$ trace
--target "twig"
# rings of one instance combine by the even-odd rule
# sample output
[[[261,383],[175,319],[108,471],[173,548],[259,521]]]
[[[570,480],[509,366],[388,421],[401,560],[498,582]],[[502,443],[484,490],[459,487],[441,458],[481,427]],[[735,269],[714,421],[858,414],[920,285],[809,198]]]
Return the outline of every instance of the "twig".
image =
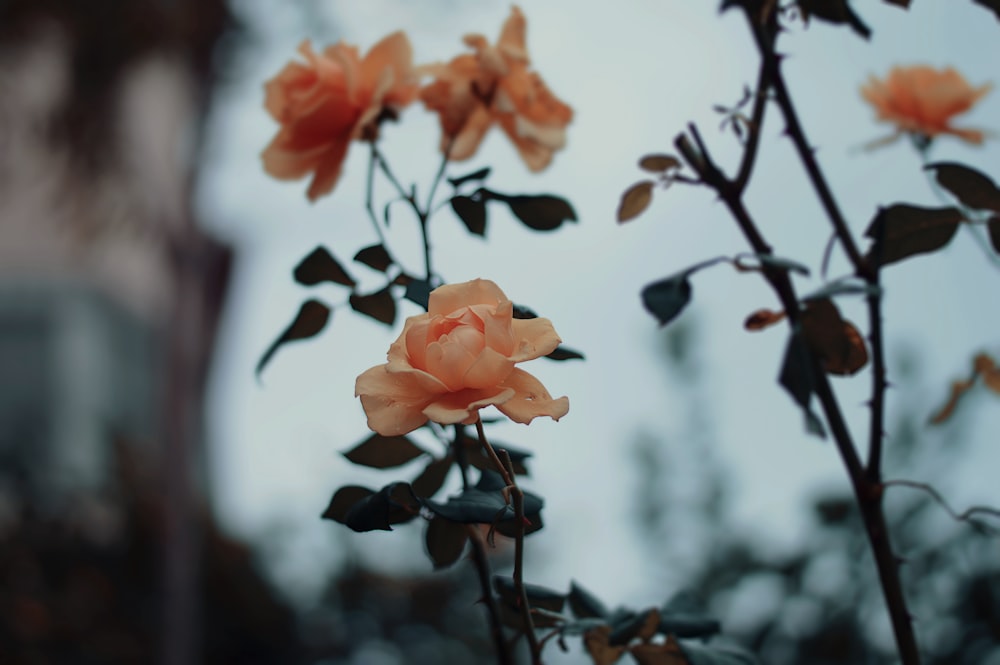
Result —
[[[746,188],[755,163],[766,107],[769,86],[767,68],[762,63],[759,71],[752,114],[750,122],[749,134],[739,168],[733,184],[737,193],[741,195]]]
[[[370,142],[371,147],[366,189],[366,208],[380,242],[380,244],[388,250],[388,248],[385,237],[374,211],[373,202],[374,176],[375,168],[378,157],[377,149],[374,142]]]
[[[502,449],[499,456],[486,437],[481,418],[477,418],[476,427],[480,443],[504,481],[514,507],[516,524],[515,547],[515,561],[513,575],[513,582],[520,601],[524,629],[530,648],[533,665],[541,665],[540,650],[523,581],[523,561],[524,523],[524,496],[522,490],[517,486],[512,463],[508,452]]]
[[[490,621],[491,632],[496,649],[498,665],[513,665],[514,661],[503,632],[499,609],[491,587],[492,575],[486,550],[486,546],[477,524],[467,524],[467,531],[473,554],[473,561],[475,565],[480,583],[482,599],[486,606]]]
[[[901,479],[883,481],[882,486],[886,488],[893,487],[905,487],[922,491],[930,495],[949,515],[954,520],[968,523],[978,528],[995,533],[999,533],[996,529],[973,519],[977,514],[1000,519],[1000,509],[987,506],[971,506],[960,513],[951,507],[941,494],[931,484]]]

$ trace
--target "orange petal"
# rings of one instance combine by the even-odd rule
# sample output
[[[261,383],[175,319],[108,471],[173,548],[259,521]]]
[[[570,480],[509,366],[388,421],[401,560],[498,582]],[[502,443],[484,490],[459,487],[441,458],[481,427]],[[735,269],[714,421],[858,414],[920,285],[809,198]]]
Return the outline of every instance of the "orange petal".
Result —
[[[307,197],[312,202],[333,190],[340,176],[343,163],[349,147],[349,139],[345,137],[336,137],[331,144],[327,153],[318,167],[311,183],[307,191]]]
[[[508,387],[501,387],[487,390],[468,389],[442,395],[425,407],[423,414],[432,421],[442,424],[454,424],[464,422],[473,422],[479,409],[492,405],[499,406],[505,403],[515,395],[515,389]]]
[[[463,378],[463,382],[466,387],[483,389],[500,384],[510,373],[514,366],[514,362],[505,356],[490,348],[485,348],[466,372]]]
[[[390,373],[384,364],[365,371],[356,380],[355,395],[360,396],[362,405],[367,415],[369,428],[385,436],[393,436],[407,433],[424,424],[428,417],[421,412],[434,395],[428,395],[419,375],[407,373]]]
[[[516,362],[521,362],[534,359],[550,353],[562,342],[548,318],[535,318],[533,319],[515,319],[512,323],[516,348],[510,358]]]
[[[495,306],[508,299],[502,290],[493,281],[482,279],[475,279],[464,283],[443,285],[431,292],[428,305],[428,314],[446,316],[461,308],[477,304],[483,304]]]
[[[435,341],[428,343],[426,351],[426,371],[444,383],[450,391],[457,391],[467,387],[464,383],[466,373],[476,361],[476,357],[460,344],[451,340],[446,340],[442,342]]]
[[[460,161],[471,158],[476,152],[487,132],[494,122],[494,118],[482,104],[476,104],[466,116],[460,128],[453,137],[446,134],[442,136],[441,145],[442,152],[447,151],[449,160]]]
[[[487,312],[482,318],[484,326],[484,334],[486,346],[504,355],[509,357],[515,348],[515,338],[513,326],[513,304],[510,300],[502,302],[493,312]]]
[[[500,411],[516,422],[527,424],[537,417],[542,416],[548,416],[557,421],[569,411],[569,402],[566,396],[554,400],[539,380],[532,375],[522,370],[515,368],[504,383],[504,387],[513,388],[515,393],[512,398],[496,406]]]
[[[513,5],[509,16],[503,26],[497,44],[498,48],[502,50],[505,55],[527,61],[528,57],[526,46],[526,18],[518,6]]]

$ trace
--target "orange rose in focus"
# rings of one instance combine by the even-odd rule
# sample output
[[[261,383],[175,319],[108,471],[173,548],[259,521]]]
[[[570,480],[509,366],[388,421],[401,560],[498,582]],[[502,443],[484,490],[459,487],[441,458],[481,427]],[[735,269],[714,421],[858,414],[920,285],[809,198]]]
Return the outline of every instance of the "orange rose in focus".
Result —
[[[379,123],[387,117],[394,117],[397,112],[414,100],[418,91],[418,78],[412,66],[412,48],[405,33],[396,32],[381,40],[361,59],[356,47],[341,42],[327,48],[320,54],[314,53],[308,40],[300,45],[299,50],[307,63],[291,62],[274,78],[265,84],[265,108],[281,125],[278,133],[262,154],[265,171],[278,179],[298,179],[312,173],[313,178],[306,195],[312,201],[331,191],[337,182],[351,140],[375,140]]]
[[[898,127],[897,133],[907,132],[929,140],[941,134],[951,134],[975,144],[981,144],[985,134],[980,130],[955,128],[949,124],[952,117],[966,111],[991,89],[989,83],[974,89],[958,72],[951,68],[940,71],[928,66],[894,67],[884,81],[871,76],[867,84],[861,88],[862,96],[875,107],[880,120],[891,122]]]
[[[495,46],[490,45],[484,36],[476,34],[465,36],[464,41],[476,53],[460,55],[446,64],[429,65],[422,69],[435,77],[435,81],[421,89],[420,97],[427,108],[439,114],[443,134],[441,144],[442,152],[448,151],[449,159],[459,161],[472,157],[493,122],[498,123],[513,143],[530,171],[540,171],[550,163],[554,152],[565,146],[565,128],[572,119],[572,109],[554,96],[539,76],[528,69],[530,63],[525,44],[526,20],[518,7],[514,6]]]
[[[492,281],[479,279],[469,282],[439,287],[431,293],[427,313],[408,318],[399,339],[390,346],[387,364],[372,367],[357,378],[355,394],[360,397],[371,429],[385,436],[406,434],[430,420],[441,424],[474,423],[481,408],[492,405],[517,423],[527,423],[541,415],[557,420],[568,412],[569,405],[566,397],[554,399],[536,378],[514,364],[549,354],[561,342],[549,319],[514,319],[512,303]]]

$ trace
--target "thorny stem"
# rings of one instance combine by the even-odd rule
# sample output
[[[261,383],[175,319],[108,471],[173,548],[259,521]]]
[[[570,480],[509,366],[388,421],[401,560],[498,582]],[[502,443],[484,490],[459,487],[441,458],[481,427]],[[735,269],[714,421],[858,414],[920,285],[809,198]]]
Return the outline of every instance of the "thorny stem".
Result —
[[[476,428],[480,443],[504,481],[514,507],[516,528],[515,539],[515,558],[513,574],[514,587],[519,599],[520,608],[524,625],[524,631],[528,641],[533,665],[541,665],[541,649],[536,636],[526,591],[523,580],[523,548],[525,533],[524,497],[522,490],[517,486],[512,463],[508,452],[502,449],[499,456],[486,437],[481,418],[477,418]]]
[[[472,547],[473,559],[479,578],[482,596],[482,600],[486,606],[490,621],[491,634],[496,648],[498,665],[513,665],[514,663],[508,644],[504,636],[500,615],[500,611],[491,588],[492,574],[486,550],[486,545],[477,525],[470,523],[467,527],[468,538]]]
[[[814,355],[810,354],[811,372],[814,383],[813,389],[821,404],[837,448],[844,464],[860,509],[872,550],[903,665],[920,665],[919,654],[899,576],[897,560],[893,552],[883,511],[881,487],[872,481],[862,464],[827,375]],[[741,193],[713,162],[696,127],[689,124],[689,130],[697,148],[682,134],[674,143],[691,168],[697,172],[705,184],[713,188],[724,202],[756,253],[769,255],[772,251],[743,204]],[[796,293],[787,272],[764,264],[762,273],[780,298],[794,332],[798,329],[800,312]],[[869,303],[877,322],[880,309],[877,296],[870,296]],[[881,414],[883,386],[873,401],[873,410]],[[853,247],[853,242],[845,242],[839,227],[834,226],[845,247]],[[872,442],[872,447],[881,446],[881,424],[879,424],[879,438]],[[866,282],[875,278],[865,274]],[[881,329],[873,323],[873,331]],[[881,345],[881,333],[876,341]]]
[[[760,135],[765,112],[769,85],[766,65],[762,63],[759,72],[755,91],[754,102],[748,135],[739,169],[733,184],[737,193],[741,194],[745,190],[752,172],[758,150]]]

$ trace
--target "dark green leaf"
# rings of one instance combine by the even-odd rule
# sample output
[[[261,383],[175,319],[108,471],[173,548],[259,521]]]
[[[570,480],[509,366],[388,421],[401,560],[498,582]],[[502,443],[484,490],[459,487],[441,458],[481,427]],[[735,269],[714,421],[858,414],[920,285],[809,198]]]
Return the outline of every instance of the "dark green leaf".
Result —
[[[353,288],[356,284],[355,280],[350,276],[328,250],[322,246],[318,246],[296,266],[293,272],[293,276],[296,282],[309,286],[328,281],[336,283]]]
[[[847,0],[798,0],[797,4],[805,20],[814,17],[830,23],[847,25],[857,34],[866,40],[871,37],[871,30],[852,9]]]
[[[978,210],[1000,211],[1000,190],[991,178],[979,171],[958,163],[942,162],[927,165],[925,168],[932,171],[938,183],[954,195],[965,206]]]
[[[359,486],[345,486],[338,489],[332,498],[329,505],[322,515],[322,518],[336,521],[341,523],[345,523],[346,516],[351,507],[360,501],[375,494],[374,490]]]
[[[642,301],[646,309],[657,318],[662,327],[679,315],[691,300],[692,288],[688,278],[687,271],[648,285],[641,292]]]
[[[989,219],[987,224],[990,241],[993,248],[996,252],[1000,253],[1000,216],[994,216]]]
[[[580,635],[592,629],[607,625],[607,623],[603,618],[580,618],[563,624],[560,628],[560,634],[566,636],[571,636]]]
[[[707,638],[720,632],[721,626],[719,621],[701,614],[693,613],[672,611],[663,608],[660,613],[659,632],[663,634],[672,634],[679,638]]]
[[[998,20],[1000,20],[1000,0],[972,0],[976,3],[994,12]]]
[[[584,359],[584,354],[561,345],[544,357],[554,360],[561,361],[573,359]]]
[[[825,437],[825,432],[822,423],[812,411],[810,405],[811,397],[814,390],[814,378],[812,370],[812,363],[809,350],[800,332],[796,331],[790,336],[779,377],[779,383],[786,389],[803,411],[805,419],[807,431],[820,437]]]
[[[321,332],[326,325],[332,313],[332,309],[317,300],[307,300],[301,307],[295,319],[269,347],[264,353],[255,368],[255,372],[258,376],[279,348],[286,343],[310,338]]]
[[[425,544],[427,553],[434,565],[435,569],[441,569],[451,566],[461,557],[468,539],[468,535],[465,525],[449,521],[440,517],[435,517],[429,521],[425,534]]]
[[[387,325],[393,325],[396,317],[396,304],[389,287],[371,294],[365,295],[352,294],[349,298],[349,305],[356,311]]]
[[[354,257],[355,261],[362,263],[380,272],[385,272],[394,262],[384,245],[380,244],[376,244],[359,250]]]
[[[426,498],[431,497],[442,487],[447,476],[454,462],[453,456],[449,455],[442,458],[431,461],[411,484],[414,492],[417,496]]]
[[[634,638],[638,636],[646,623],[651,620],[649,616],[651,612],[659,614],[656,608],[641,612],[630,612],[611,624],[611,632],[608,637],[608,643],[613,646],[625,645]]]
[[[467,182],[474,181],[481,181],[486,179],[489,175],[491,171],[491,167],[485,167],[465,175],[452,178],[448,178],[448,182],[454,187],[456,188]]]
[[[567,597],[572,611],[575,617],[579,619],[585,619],[594,618],[603,620],[609,618],[610,612],[603,602],[587,590],[580,586],[573,580]]]
[[[803,303],[813,300],[825,299],[842,295],[868,295],[877,294],[881,291],[879,287],[872,285],[853,277],[848,277],[835,280],[828,283],[819,289],[801,298]]]
[[[427,280],[419,279],[413,279],[406,285],[405,298],[427,310],[429,301],[430,292],[433,290],[431,285]]]
[[[403,465],[426,452],[404,436],[385,436],[375,433],[352,449],[343,454],[347,459],[356,464],[377,468],[391,468]]]
[[[680,643],[681,648],[690,665],[760,665],[760,661],[752,653],[736,647],[708,645],[704,646],[691,643]]]
[[[844,320],[836,306],[830,299],[816,299],[806,302],[801,315],[802,332],[809,347],[822,363],[825,371],[831,374],[841,376],[853,375],[868,363],[867,348],[862,337],[856,327],[848,321]]]
[[[809,276],[810,272],[806,266],[792,260],[767,254],[757,254],[756,257],[761,263],[768,266],[801,274],[805,276]]]
[[[462,221],[471,234],[481,236],[485,236],[487,221],[486,203],[483,199],[466,196],[455,196],[450,200],[450,204],[454,212]]]
[[[482,449],[477,439],[465,436],[462,441],[467,451],[469,464],[480,470],[487,471],[495,471],[492,462]],[[496,450],[503,449],[508,451],[516,475],[528,475],[528,470],[526,466],[526,460],[532,456],[531,452],[522,449],[514,448],[504,443],[494,441],[493,445]]]
[[[867,258],[881,266],[891,264],[916,254],[931,252],[946,246],[954,236],[963,217],[960,211],[955,208],[930,209],[904,204],[895,204],[887,208],[880,209],[874,220],[866,231],[866,235],[874,241]]]
[[[498,486],[496,480],[500,475],[490,471],[483,471],[479,482],[476,486],[462,491],[459,495],[451,497],[444,504],[423,498],[421,502],[437,515],[456,522],[495,524],[514,519],[514,510],[512,505],[508,504],[501,491],[503,484],[501,479]],[[524,505],[525,517],[530,520],[541,511],[543,501],[535,495],[524,492]]]
[[[531,319],[539,317],[534,311],[524,306],[514,304],[513,309],[513,318],[518,319]]]
[[[560,197],[549,195],[517,195],[509,196],[489,191],[489,197],[494,200],[499,200],[507,204],[514,215],[523,223],[530,228],[537,231],[548,231],[556,229],[566,221],[577,221],[576,213],[568,201]]]
[[[561,612],[567,599],[565,594],[540,585],[524,583],[525,592],[528,598],[530,608],[542,608],[554,612]],[[501,600],[516,606],[520,604],[513,578],[501,575],[493,575],[493,586]]]
[[[378,530],[391,530],[391,525],[412,520],[419,512],[419,504],[408,483],[396,482],[385,486],[379,491],[359,500],[349,508],[344,516],[343,523],[353,530],[359,532]]]

